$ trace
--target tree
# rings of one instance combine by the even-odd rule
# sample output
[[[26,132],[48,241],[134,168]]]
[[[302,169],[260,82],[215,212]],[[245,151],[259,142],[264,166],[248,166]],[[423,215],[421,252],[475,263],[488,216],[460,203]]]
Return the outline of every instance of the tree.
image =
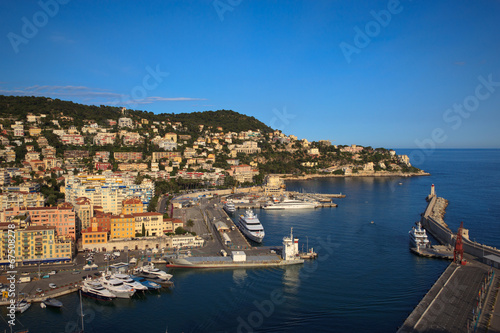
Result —
[[[194,223],[192,219],[189,219],[187,222],[187,227],[191,229],[194,225]]]
[[[140,235],[145,236],[146,232],[145,229],[145,225],[143,222],[142,227],[142,234]]]
[[[183,227],[179,227],[175,229],[175,234],[177,235],[181,235],[186,233],[187,232]]]

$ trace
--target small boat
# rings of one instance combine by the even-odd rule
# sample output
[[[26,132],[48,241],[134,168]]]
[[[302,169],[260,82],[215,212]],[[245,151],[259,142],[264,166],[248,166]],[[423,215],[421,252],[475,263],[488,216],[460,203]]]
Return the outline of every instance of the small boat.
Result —
[[[102,286],[102,284],[98,282],[90,280],[85,280],[82,285],[81,287],[81,291],[82,295],[99,300],[110,301],[117,297],[115,295]]]
[[[223,206],[223,209],[229,214],[233,214],[236,210],[236,208],[232,200],[228,200]]]
[[[410,245],[411,247],[419,249],[420,248],[426,248],[430,247],[430,242],[426,233],[425,229],[423,229],[420,222],[416,222],[416,227],[412,227],[412,230],[409,231]]]
[[[42,303],[49,307],[60,308],[63,306],[63,303],[60,301],[54,298],[53,298],[50,297],[43,300]]]
[[[130,278],[135,281],[142,284],[143,285],[149,290],[156,290],[161,289],[162,286],[156,282],[150,281],[143,277],[133,276],[135,275],[130,275]]]
[[[23,313],[24,312],[31,306],[31,303],[27,302],[27,300],[23,299],[18,301],[15,304],[15,312]]]

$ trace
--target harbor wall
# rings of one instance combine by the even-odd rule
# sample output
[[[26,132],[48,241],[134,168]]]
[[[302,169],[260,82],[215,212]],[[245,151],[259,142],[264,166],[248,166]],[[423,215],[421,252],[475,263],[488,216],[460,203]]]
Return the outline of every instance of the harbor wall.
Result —
[[[435,207],[437,196],[431,196],[427,207],[421,218],[421,222],[424,228],[443,245],[448,245],[455,246],[456,235],[449,228],[435,220],[431,215]],[[500,251],[499,249],[482,244],[473,242],[468,238],[462,237],[463,241],[463,248],[465,253],[481,258],[487,255],[493,255],[500,256]]]

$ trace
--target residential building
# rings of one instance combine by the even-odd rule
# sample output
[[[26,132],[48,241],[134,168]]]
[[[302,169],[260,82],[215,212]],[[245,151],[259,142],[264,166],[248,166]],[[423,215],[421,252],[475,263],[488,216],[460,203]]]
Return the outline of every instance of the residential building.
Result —
[[[41,128],[35,127],[30,127],[29,130],[29,135],[32,136],[39,136],[41,133]]]
[[[135,233],[142,233],[143,227],[144,225],[145,236],[157,236],[164,235],[164,231],[166,230],[164,221],[163,220],[163,214],[154,212],[145,212],[141,213],[134,213],[132,214],[134,218],[135,224]]]
[[[14,253],[11,252],[12,248],[9,245],[10,234],[9,223],[0,223],[0,232],[2,237],[0,237],[0,262],[4,263],[9,261],[10,258],[15,257],[18,263],[30,264],[58,262],[71,260],[73,253],[73,243],[71,239],[64,237],[60,237],[56,236],[56,229],[52,226],[28,226],[24,228],[19,227],[14,229],[14,235],[13,239],[15,239]]]
[[[114,159],[117,161],[141,161],[143,160],[143,156],[142,152],[114,152]]]
[[[122,206],[121,213],[124,214],[128,214],[141,213],[146,212],[147,208],[143,203],[141,199],[136,197],[132,197],[122,201]]]
[[[101,146],[106,145],[110,145],[114,144],[116,137],[116,133],[98,133],[94,136],[93,141],[93,143],[96,145]]]
[[[77,228],[77,233],[82,230],[86,229],[90,227],[94,211],[94,207],[90,199],[86,197],[80,197],[76,199],[74,206],[74,210],[76,215],[77,220],[76,224]]]
[[[67,159],[78,159],[89,158],[89,151],[87,150],[65,150],[64,153],[64,158]]]
[[[62,143],[66,145],[84,145],[84,138],[82,135],[78,134],[65,134],[60,137]]]
[[[108,238],[108,231],[103,229],[102,227],[99,227],[97,223],[92,223],[92,225],[86,229],[82,230],[82,248],[85,249],[97,250],[101,250],[101,248],[107,244]]]
[[[228,174],[233,177],[239,182],[253,182],[253,176],[257,175],[258,174],[258,170],[252,169],[250,165],[242,164],[244,165],[231,166],[231,169],[227,170]]]
[[[56,232],[58,236],[67,236],[74,240],[76,239],[76,214],[72,204],[64,202],[56,207],[30,207],[26,209],[30,225],[38,225],[51,226],[55,227]]]
[[[194,236],[189,234],[190,235],[174,235],[170,236],[171,242],[171,247],[177,249],[189,247],[202,247],[204,244],[204,239],[198,236]]]
[[[135,237],[135,220],[133,216],[128,214],[121,214],[119,215],[113,215],[111,218],[111,222],[110,239],[125,238],[131,238]]]
[[[141,184],[134,184],[135,178],[125,178],[114,176],[110,176],[98,175],[94,176],[90,175],[79,175],[77,176],[70,176],[65,179],[65,195],[66,201],[75,204],[77,198],[81,197],[85,197],[89,198],[94,206],[101,206],[104,212],[110,212],[114,214],[120,214],[122,207],[122,201],[131,197],[139,197],[146,208],[154,193],[154,182],[146,178]]]
[[[44,195],[38,192],[32,193],[18,191],[20,192],[8,192],[0,194],[0,209],[2,210],[15,207],[43,207],[45,203]]]
[[[123,117],[118,119],[118,125],[120,128],[127,127],[132,128],[133,126],[133,122],[131,118]]]

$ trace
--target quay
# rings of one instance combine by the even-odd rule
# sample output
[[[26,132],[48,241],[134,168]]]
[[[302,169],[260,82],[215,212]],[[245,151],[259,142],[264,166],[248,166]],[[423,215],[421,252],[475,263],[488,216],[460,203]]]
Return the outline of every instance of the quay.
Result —
[[[452,262],[443,273],[407,318],[397,332],[402,333],[435,332],[500,332],[500,302],[499,298],[500,276],[500,250],[492,247],[471,242],[468,238],[468,230],[462,229],[463,256],[465,260],[461,263]],[[428,232],[442,244],[439,248],[439,258],[445,253],[453,260],[454,251],[450,251],[450,248],[454,248],[457,237],[443,221],[447,201],[436,196],[434,186],[432,184],[431,193],[427,198],[428,204],[426,210],[421,216],[421,223]],[[424,252],[418,254],[432,256],[432,251]]]

